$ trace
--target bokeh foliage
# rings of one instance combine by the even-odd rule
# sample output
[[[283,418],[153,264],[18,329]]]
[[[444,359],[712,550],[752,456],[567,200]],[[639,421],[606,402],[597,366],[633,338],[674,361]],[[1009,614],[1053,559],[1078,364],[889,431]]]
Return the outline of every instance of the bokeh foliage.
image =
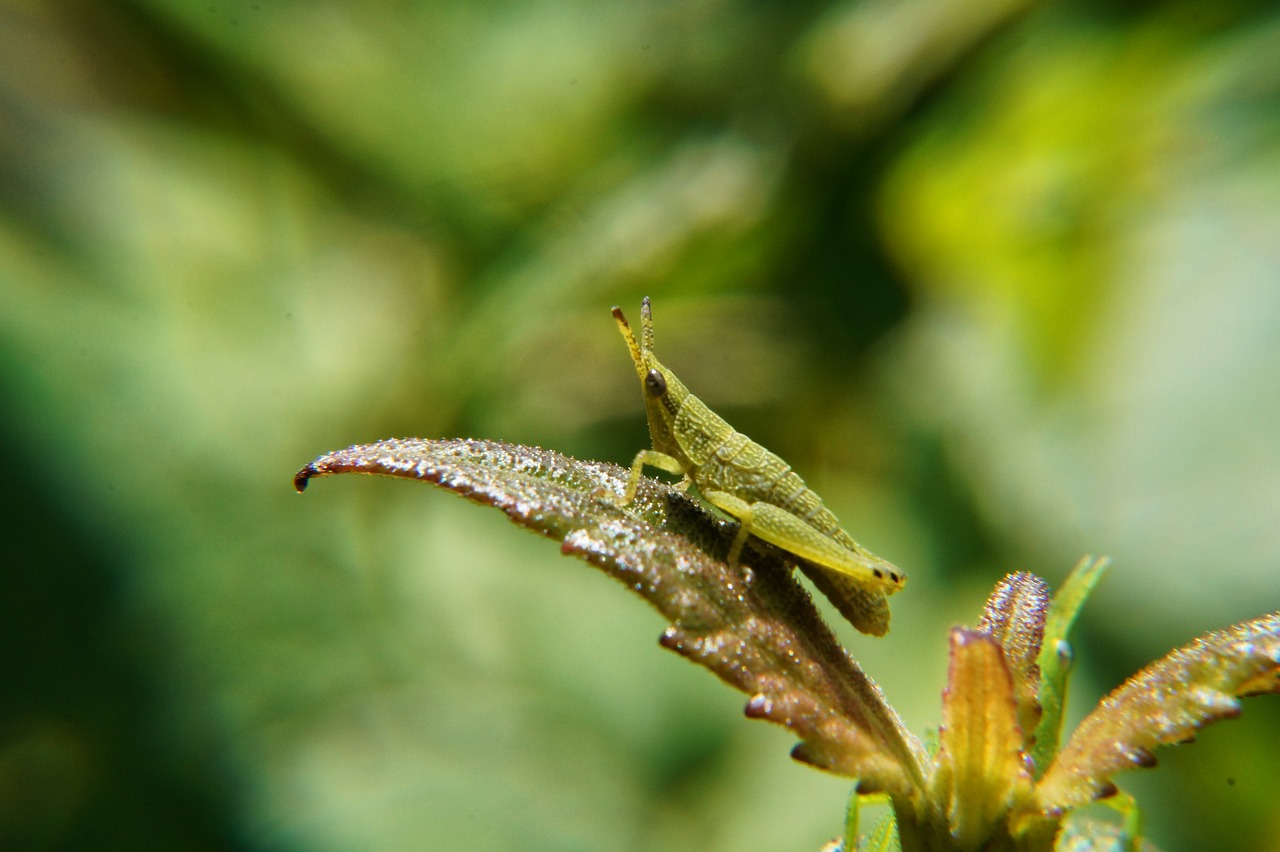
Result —
[[[1056,583],[1082,552],[1110,552],[1117,566],[1075,628],[1088,668],[1072,687],[1086,705],[1142,664],[1200,633],[1276,609],[1280,526],[1280,125],[1280,19],[1266,2],[1024,5],[1013,0],[763,4],[743,1],[649,3],[0,2],[0,434],[9,450],[0,595],[0,834],[42,848],[422,848],[633,849],[811,848],[839,832],[845,785],[779,759],[784,736],[740,721],[738,698],[653,646],[660,620],[599,578],[489,517],[419,488],[341,481],[300,502],[288,476],[321,450],[394,435],[486,436],[624,463],[646,439],[635,381],[607,309],[653,295],[662,356],[703,399],[805,473],[859,539],[912,574],[885,642],[846,638],[916,730],[936,718],[939,671],[922,662],[1004,572],[1026,567]],[[1160,758],[1177,770],[1130,781],[1161,848],[1277,848],[1272,770],[1280,713],[1259,701],[1235,724]]]

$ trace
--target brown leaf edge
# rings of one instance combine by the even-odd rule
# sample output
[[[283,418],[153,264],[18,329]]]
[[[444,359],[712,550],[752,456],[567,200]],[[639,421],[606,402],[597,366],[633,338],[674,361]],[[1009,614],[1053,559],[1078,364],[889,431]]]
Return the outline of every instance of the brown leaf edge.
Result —
[[[736,568],[725,561],[735,525],[716,518],[674,487],[643,477],[635,501],[623,508],[617,505],[628,471],[613,464],[582,461],[541,448],[475,439],[437,440],[410,438],[357,445],[323,455],[300,470],[293,481],[301,492],[313,478],[346,473],[376,474],[431,482],[478,503],[502,509],[514,523],[562,542],[562,552],[583,558],[645,598],[671,622],[660,643],[714,672],[719,678],[750,696],[745,715],[787,726],[800,740],[791,755],[820,769],[859,779],[861,789],[910,796],[923,786],[924,751],[918,740],[907,731],[878,688],[838,642],[784,562],[774,553],[749,545]]]
[[[1040,808],[1048,815],[1060,814],[1115,792],[1109,777],[1122,770],[1155,766],[1154,747],[1188,741],[1206,724],[1240,715],[1240,697],[1280,691],[1280,611],[1218,631],[1210,632],[1144,668],[1111,693],[1080,724],[1037,785],[1036,794]]]

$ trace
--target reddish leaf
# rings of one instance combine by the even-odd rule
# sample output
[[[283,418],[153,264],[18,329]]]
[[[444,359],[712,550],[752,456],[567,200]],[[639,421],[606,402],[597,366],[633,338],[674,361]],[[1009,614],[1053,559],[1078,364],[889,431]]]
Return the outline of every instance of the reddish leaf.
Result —
[[[340,473],[380,474],[432,482],[481,503],[503,509],[513,522],[563,542],[562,551],[584,558],[644,597],[672,622],[661,643],[715,672],[720,678],[751,696],[746,714],[790,727],[801,740],[792,755],[819,768],[860,779],[863,788],[906,794],[920,786],[924,757],[919,743],[905,729],[878,689],[833,637],[807,595],[776,555],[749,544],[738,567],[724,562],[735,525],[718,520],[673,487],[645,478],[633,503],[622,508],[604,495],[621,495],[628,472],[614,465],[579,461],[551,451],[490,441],[405,439],[352,447],[320,457],[297,474],[295,484],[301,491],[311,478]]]

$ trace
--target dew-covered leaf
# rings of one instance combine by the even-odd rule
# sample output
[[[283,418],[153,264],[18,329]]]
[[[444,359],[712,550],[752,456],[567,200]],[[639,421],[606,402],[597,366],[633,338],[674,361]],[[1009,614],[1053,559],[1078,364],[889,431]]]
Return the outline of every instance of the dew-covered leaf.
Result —
[[[1062,717],[1073,654],[1067,637],[1083,603],[1110,567],[1109,559],[1086,556],[1079,561],[1051,601],[1038,660],[1040,675],[1039,700],[1042,712],[1035,734],[1031,752],[1038,776],[1042,775],[1057,753],[1061,735]]]
[[[1040,676],[1038,661],[1049,602],[1049,588],[1042,579],[1030,573],[1022,572],[1005,576],[996,586],[987,602],[978,629],[992,636],[1001,647],[1012,680],[1019,726],[1024,735],[1024,749],[1034,734],[1041,715],[1039,698]]]
[[[707,668],[749,696],[746,715],[788,726],[801,740],[792,755],[819,768],[859,779],[862,789],[907,794],[919,787],[923,758],[919,744],[907,731],[875,685],[834,638],[807,595],[778,556],[749,543],[738,566],[730,567],[725,560],[736,525],[717,519],[677,489],[644,477],[633,503],[617,506],[628,472],[612,464],[580,461],[549,450],[490,441],[403,439],[352,447],[319,457],[296,474],[295,485],[301,491],[311,478],[340,473],[379,474],[431,482],[480,503],[502,509],[514,523],[562,542],[562,552],[584,558],[646,599],[671,622],[660,643]]]
[[[1083,720],[1036,787],[1040,808],[1052,814],[1083,805],[1112,791],[1110,777],[1118,771],[1155,765],[1154,747],[1188,740],[1204,725],[1240,714],[1240,696],[1280,691],[1280,611],[1219,631],[1208,633],[1150,665],[1117,688]]]

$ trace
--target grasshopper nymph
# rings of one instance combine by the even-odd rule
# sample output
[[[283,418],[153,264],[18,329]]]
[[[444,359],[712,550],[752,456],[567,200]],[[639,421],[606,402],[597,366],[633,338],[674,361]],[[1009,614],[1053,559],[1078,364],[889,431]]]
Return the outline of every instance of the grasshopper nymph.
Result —
[[[633,501],[645,464],[687,478],[706,501],[741,522],[728,556],[731,565],[737,562],[749,534],[790,554],[814,583],[861,632],[882,636],[888,629],[889,615],[887,596],[903,587],[906,578],[898,568],[862,548],[840,525],[836,517],[781,458],[741,434],[698,399],[652,354],[653,334],[650,301],[646,296],[642,304],[640,342],[618,306],[611,311],[627,344],[641,382],[653,449],[639,451],[633,462],[623,504]]]

